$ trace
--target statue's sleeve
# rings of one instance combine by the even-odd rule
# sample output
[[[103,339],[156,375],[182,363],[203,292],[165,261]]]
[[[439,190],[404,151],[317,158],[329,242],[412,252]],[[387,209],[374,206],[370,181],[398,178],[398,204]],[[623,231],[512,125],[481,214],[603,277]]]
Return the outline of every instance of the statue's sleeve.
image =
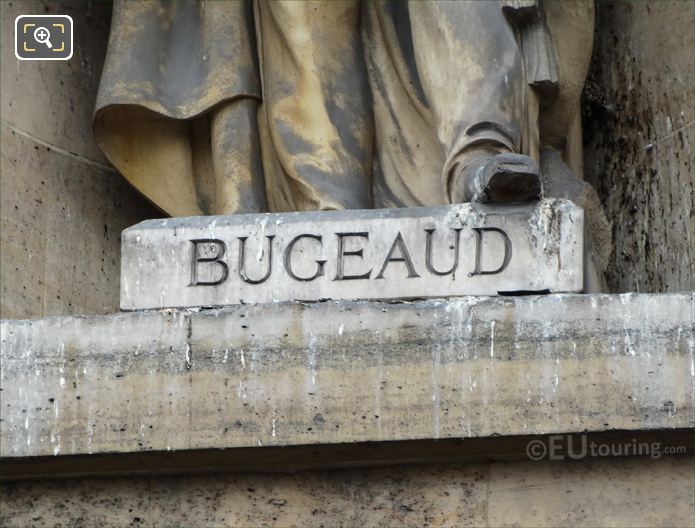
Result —
[[[261,99],[251,4],[242,0],[218,2],[147,0],[115,0],[108,50],[102,74],[95,112],[94,126],[97,142],[113,165],[139,190],[170,215],[195,215],[207,212],[201,205],[201,188],[215,176],[203,173],[212,165],[204,160],[210,155],[209,127],[205,122],[208,112],[221,103],[241,98]]]

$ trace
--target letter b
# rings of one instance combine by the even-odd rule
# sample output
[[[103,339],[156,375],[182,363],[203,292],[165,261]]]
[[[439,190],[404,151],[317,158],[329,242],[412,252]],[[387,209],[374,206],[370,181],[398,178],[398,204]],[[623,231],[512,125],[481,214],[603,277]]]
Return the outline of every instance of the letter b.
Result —
[[[190,286],[198,286],[200,285],[213,286],[221,284],[227,279],[229,271],[228,265],[222,260],[226,251],[226,246],[224,242],[218,239],[191,239],[193,246],[191,268],[191,279]],[[198,277],[198,267],[199,263],[208,263],[215,264],[221,267],[222,272],[219,278],[213,281],[200,281]],[[201,257],[199,254],[198,246],[204,244],[212,244],[217,247],[217,251],[215,255],[211,257]]]

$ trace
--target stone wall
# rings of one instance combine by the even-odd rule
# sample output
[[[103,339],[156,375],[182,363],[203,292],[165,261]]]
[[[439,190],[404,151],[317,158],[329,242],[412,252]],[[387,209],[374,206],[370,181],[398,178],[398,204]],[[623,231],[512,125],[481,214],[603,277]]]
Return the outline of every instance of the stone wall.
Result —
[[[60,314],[88,314],[112,312],[118,310],[120,254],[120,234],[123,229],[145,218],[161,216],[156,210],[125,183],[102,156],[92,137],[91,119],[99,77],[104,58],[112,4],[105,2],[4,2],[0,4],[1,26],[1,95],[0,234],[0,317],[5,318],[31,318]],[[68,61],[18,61],[14,56],[14,21],[17,14],[70,14],[74,21],[74,57]]]
[[[459,465],[433,465],[384,467],[296,473],[242,474],[20,482],[6,484],[0,497],[0,524],[6,528],[32,526],[98,526],[103,527],[150,526],[233,526],[244,527],[267,526],[358,526],[367,527],[420,526],[477,527],[530,526],[538,527],[583,526],[679,527],[692,526],[695,510],[692,488],[695,460],[689,456],[660,458],[623,458],[552,462],[500,462]]]
[[[695,231],[693,157],[695,129],[695,2],[688,0],[630,1],[598,2],[595,44],[590,81],[585,91],[585,176],[597,189],[613,227],[614,252],[612,256],[608,276],[611,291],[669,292],[695,289]]]

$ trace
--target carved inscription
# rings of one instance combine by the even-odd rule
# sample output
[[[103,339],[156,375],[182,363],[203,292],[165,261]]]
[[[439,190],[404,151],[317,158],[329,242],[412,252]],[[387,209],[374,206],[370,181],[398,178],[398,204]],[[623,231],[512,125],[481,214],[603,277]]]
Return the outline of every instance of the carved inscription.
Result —
[[[297,300],[312,301],[331,299],[402,299],[523,292],[579,292],[582,286],[583,211],[565,200],[544,200],[538,203],[497,207],[471,204],[392,210],[346,211],[183,218],[146,221],[123,232],[121,294],[123,309],[202,306],[220,306],[230,304]]]
[[[311,275],[298,276],[293,269],[293,250],[299,241],[309,239],[316,241],[317,255],[323,248],[323,235],[303,233],[293,237],[284,248],[274,248],[275,235],[265,235],[263,259],[246,259],[247,236],[240,236],[228,242],[218,239],[191,239],[191,286],[218,286],[229,279],[229,266],[224,258],[230,253],[228,244],[238,246],[238,279],[250,284],[260,285],[269,279],[273,270],[278,268],[273,258],[281,258],[286,275],[294,281],[309,282],[322,277],[328,260],[324,258],[314,258],[315,270]],[[386,255],[375,263],[364,263],[363,268],[370,268],[362,273],[345,274],[345,258],[350,257],[364,262],[364,247],[348,250],[344,247],[347,239],[369,244],[369,233],[365,231],[351,232],[341,232],[333,234],[337,241],[337,252],[333,256],[336,272],[332,281],[383,279],[387,267],[399,262],[403,271],[399,277],[406,279],[421,277],[415,266],[410,250],[406,244],[399,230]],[[492,275],[502,273],[510,263],[513,252],[512,240],[503,229],[494,227],[472,227],[474,245],[475,265],[469,272],[469,276],[480,275]],[[443,265],[435,259],[444,259],[447,251],[435,251],[433,240],[436,229],[428,228],[421,233],[426,243],[417,245],[425,250],[424,260],[426,273],[438,276],[452,275],[459,266],[461,228],[450,229],[450,235],[454,244],[445,248],[454,256],[449,256],[450,266],[447,271],[438,271]],[[497,255],[496,262],[483,262],[483,236],[492,236],[493,232],[502,242],[502,256]],[[201,257],[199,247],[204,244],[208,244],[210,256]],[[201,270],[207,266],[205,275],[212,278],[200,280]]]

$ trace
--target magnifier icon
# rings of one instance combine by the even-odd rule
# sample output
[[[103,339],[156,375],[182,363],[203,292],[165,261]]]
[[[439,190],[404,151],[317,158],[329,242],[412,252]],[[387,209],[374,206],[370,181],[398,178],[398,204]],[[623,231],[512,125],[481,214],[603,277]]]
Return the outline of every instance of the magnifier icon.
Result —
[[[44,44],[50,49],[53,47],[50,41],[50,34],[49,30],[42,26],[39,26],[34,32],[34,37],[37,42]]]

